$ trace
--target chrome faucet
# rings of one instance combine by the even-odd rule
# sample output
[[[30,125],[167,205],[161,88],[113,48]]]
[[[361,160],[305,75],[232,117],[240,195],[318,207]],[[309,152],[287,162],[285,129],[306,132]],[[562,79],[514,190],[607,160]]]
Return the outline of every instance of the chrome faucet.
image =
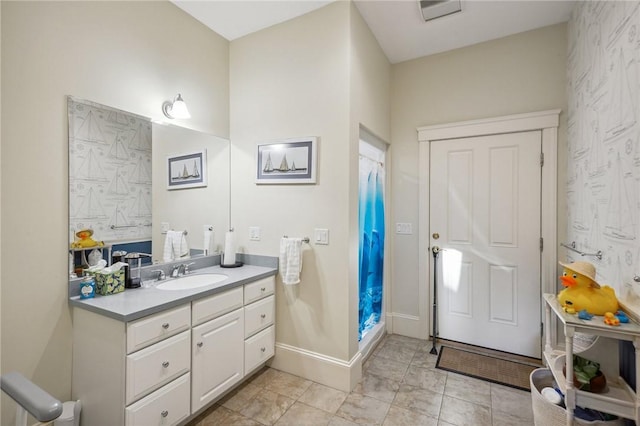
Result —
[[[171,273],[171,277],[174,278],[178,277],[182,275],[186,275],[189,274],[189,266],[195,264],[195,262],[191,262],[187,264],[184,264],[174,265]]]
[[[164,271],[160,269],[156,270],[149,271],[152,272],[158,273],[157,278],[156,280],[159,281],[165,280],[166,279],[166,275]]]

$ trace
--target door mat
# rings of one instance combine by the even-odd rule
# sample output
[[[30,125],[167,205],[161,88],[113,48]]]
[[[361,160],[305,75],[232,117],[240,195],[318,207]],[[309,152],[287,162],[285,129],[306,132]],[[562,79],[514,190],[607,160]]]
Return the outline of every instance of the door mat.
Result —
[[[491,355],[483,354],[446,346],[442,346],[436,363],[436,368],[511,387],[527,391],[530,391],[530,386],[529,377],[531,372],[540,366],[534,366],[528,363],[523,363],[496,357]]]

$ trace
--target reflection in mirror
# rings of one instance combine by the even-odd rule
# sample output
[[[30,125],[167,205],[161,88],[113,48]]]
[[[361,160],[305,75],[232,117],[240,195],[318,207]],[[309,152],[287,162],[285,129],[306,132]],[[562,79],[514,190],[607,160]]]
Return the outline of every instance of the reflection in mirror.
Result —
[[[193,257],[206,251],[210,254],[219,252],[225,232],[229,226],[229,172],[230,143],[227,139],[172,125],[152,123],[148,118],[84,100],[68,97],[69,131],[69,265],[70,278],[75,271],[79,273],[99,256],[110,262],[115,251],[151,253],[153,262],[163,262],[167,230],[185,231],[186,253]],[[206,181],[196,185],[174,186],[169,190],[168,160],[197,152],[202,153],[202,166],[207,168],[197,172],[207,176]],[[186,181],[195,177],[190,171]]]
[[[219,252],[230,222],[229,213],[229,168],[230,145],[228,140],[193,130],[163,123],[153,122],[153,224],[152,228],[153,258],[154,262],[168,261],[172,256],[177,259],[185,250],[183,245],[185,240],[191,255],[202,254],[205,250],[210,254]],[[202,175],[206,176],[206,180],[202,180]]]

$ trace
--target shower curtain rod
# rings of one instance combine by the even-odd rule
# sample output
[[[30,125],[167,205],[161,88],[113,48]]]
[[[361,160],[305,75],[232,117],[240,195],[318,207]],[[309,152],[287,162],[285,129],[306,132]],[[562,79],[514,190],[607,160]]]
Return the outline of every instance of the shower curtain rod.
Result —
[[[359,157],[367,159],[377,163],[384,167],[385,163],[370,157],[363,154],[359,154]]]

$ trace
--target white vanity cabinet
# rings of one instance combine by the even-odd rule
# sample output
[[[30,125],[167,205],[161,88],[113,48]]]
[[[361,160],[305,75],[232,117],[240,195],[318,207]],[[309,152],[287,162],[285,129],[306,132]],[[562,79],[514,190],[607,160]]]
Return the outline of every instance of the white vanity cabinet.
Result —
[[[196,412],[221,395],[240,381],[244,375],[243,361],[244,345],[244,327],[243,293],[241,287],[193,303],[194,325],[204,318],[214,318],[192,328],[192,367],[193,371],[191,391],[192,398],[192,411]]]
[[[76,306],[73,310],[73,359],[72,398],[82,400],[83,407],[81,418],[82,423],[93,426],[163,426],[183,424],[231,389],[273,356],[275,347],[274,319],[275,315],[275,278],[272,276],[201,298],[194,297],[192,301],[130,322],[120,320]]]

